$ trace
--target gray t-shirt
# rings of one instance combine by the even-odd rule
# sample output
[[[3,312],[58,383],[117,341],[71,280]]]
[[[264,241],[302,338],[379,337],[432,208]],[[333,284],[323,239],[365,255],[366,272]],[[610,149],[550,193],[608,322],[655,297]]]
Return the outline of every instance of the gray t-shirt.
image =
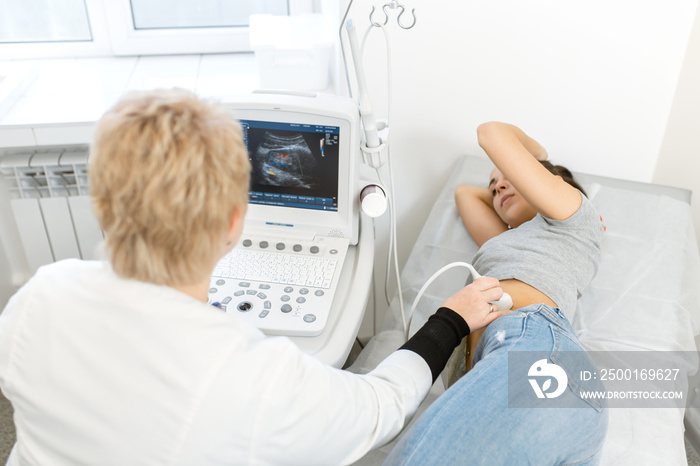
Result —
[[[475,256],[473,262],[474,267],[480,274],[501,280],[516,279],[533,287],[546,295],[567,315],[572,315],[576,307],[576,302],[581,293],[594,277],[601,257],[601,246],[604,229],[600,215],[589,199],[582,195],[582,203],[579,209],[566,220],[560,221],[546,218],[540,214],[517,228],[506,231],[484,243]]]

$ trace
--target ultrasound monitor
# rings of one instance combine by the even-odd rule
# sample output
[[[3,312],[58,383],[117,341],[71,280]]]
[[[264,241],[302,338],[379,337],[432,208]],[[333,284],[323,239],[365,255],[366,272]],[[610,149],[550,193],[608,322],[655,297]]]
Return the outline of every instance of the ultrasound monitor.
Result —
[[[270,121],[240,120],[251,165],[251,177],[249,200],[251,204],[334,211],[338,211],[338,188],[340,127],[336,126]]]
[[[235,118],[240,122],[251,165],[251,178],[249,190],[249,202],[245,224],[248,231],[262,230],[267,234],[271,232],[281,235],[318,235],[348,238],[350,244],[357,244],[359,209],[358,193],[359,149],[359,110],[351,99],[333,95],[264,93],[255,93],[237,97],[225,103]]]

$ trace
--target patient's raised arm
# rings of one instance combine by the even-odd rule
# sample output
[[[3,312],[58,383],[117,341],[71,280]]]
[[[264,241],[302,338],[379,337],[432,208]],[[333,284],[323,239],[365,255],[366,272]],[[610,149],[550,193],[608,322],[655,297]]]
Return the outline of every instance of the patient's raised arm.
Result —
[[[480,247],[487,241],[493,237],[507,230],[508,226],[498,215],[495,211],[492,204],[492,197],[490,192],[487,188],[483,188],[466,185],[461,185],[456,188],[455,195],[455,200],[458,211],[467,230],[478,246]]]
[[[536,211],[548,218],[556,220],[564,220],[573,214],[581,206],[581,196],[578,190],[567,183],[560,177],[554,175],[539,162],[540,157],[546,157],[546,152],[542,146],[518,128],[510,124],[499,122],[489,122],[479,126],[477,130],[478,142],[501,173],[508,180]]]

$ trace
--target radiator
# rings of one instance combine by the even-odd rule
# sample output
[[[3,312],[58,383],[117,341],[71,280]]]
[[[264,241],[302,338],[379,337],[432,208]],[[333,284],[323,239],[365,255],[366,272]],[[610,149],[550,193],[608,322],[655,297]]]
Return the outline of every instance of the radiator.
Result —
[[[2,223],[13,222],[15,235],[21,244],[20,256],[26,261],[27,273],[32,274],[42,265],[68,258],[95,259],[99,257],[99,246],[104,236],[93,213],[88,192],[87,165],[88,149],[86,145],[61,148],[57,147],[34,150],[6,150],[0,153],[0,174],[2,178],[2,189],[6,191],[0,199],[9,204],[10,209],[2,209],[5,214]],[[5,244],[6,248],[16,249],[16,246]],[[11,235],[5,234],[5,240]]]

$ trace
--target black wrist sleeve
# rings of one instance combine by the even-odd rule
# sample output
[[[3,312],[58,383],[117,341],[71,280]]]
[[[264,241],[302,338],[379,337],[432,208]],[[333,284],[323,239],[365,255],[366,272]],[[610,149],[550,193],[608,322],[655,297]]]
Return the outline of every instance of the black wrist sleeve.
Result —
[[[400,348],[415,352],[425,360],[431,371],[434,382],[442,371],[455,348],[459,345],[462,339],[470,333],[469,326],[461,316],[449,308],[442,307],[430,317],[423,327]]]

